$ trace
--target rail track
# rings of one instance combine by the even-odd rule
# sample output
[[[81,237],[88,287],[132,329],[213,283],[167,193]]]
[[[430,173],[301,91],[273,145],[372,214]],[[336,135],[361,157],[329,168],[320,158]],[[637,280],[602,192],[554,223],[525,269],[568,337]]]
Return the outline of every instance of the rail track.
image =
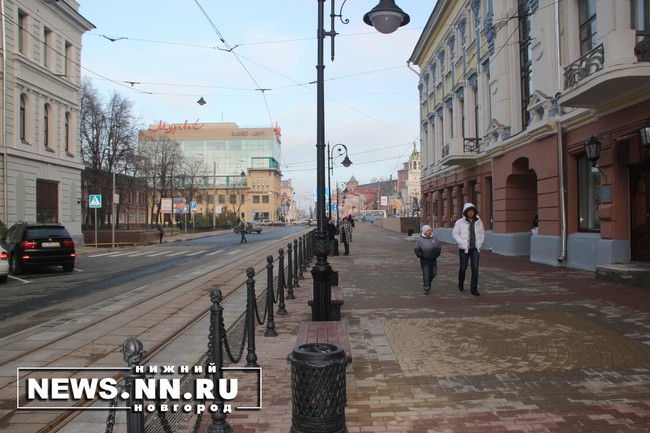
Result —
[[[151,282],[128,293],[73,314],[69,314],[1,339],[0,371],[6,371],[24,366],[33,366],[35,359],[40,361],[41,366],[71,367],[60,374],[71,376],[75,374],[74,368],[87,367],[120,367],[126,369],[126,364],[114,361],[125,338],[130,335],[140,338],[145,345],[146,353],[141,364],[145,364],[209,314],[210,303],[209,292],[215,286],[221,288],[225,303],[239,290],[246,287],[245,269],[251,265],[257,272],[255,279],[259,287],[266,288],[266,257],[271,254],[277,262],[277,250],[286,246],[288,239],[294,239],[294,235],[263,245],[261,249],[252,254],[248,251],[240,254],[225,255],[216,263],[198,267],[188,273],[161,281]],[[23,419],[27,420],[35,411],[16,408],[18,401],[12,402],[3,398],[2,407],[5,411],[0,418],[0,431],[20,432]],[[38,410],[40,419],[45,412],[52,415],[37,426],[30,422],[26,432],[55,432],[77,416],[79,411],[70,410],[59,412]],[[12,379],[4,380],[0,389],[3,396],[12,395],[9,389],[14,388],[13,395],[18,396],[16,374]],[[95,402],[85,401],[74,402],[73,407],[83,408]],[[130,325],[133,330],[132,334],[124,335]],[[117,372],[114,377],[118,382],[122,375]],[[206,328],[206,345],[201,350],[205,353],[208,331]],[[151,343],[154,329],[156,338]],[[75,365],[69,365],[72,358]],[[160,310],[167,311],[161,315]]]

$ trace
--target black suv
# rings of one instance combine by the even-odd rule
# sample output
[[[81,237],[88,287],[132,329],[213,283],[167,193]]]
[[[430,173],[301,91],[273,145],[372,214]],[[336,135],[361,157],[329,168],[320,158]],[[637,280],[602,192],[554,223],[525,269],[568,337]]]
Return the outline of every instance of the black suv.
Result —
[[[32,266],[62,266],[64,272],[73,272],[76,254],[74,241],[64,226],[59,224],[33,224],[21,222],[13,225],[1,241],[9,256],[10,269],[15,274],[22,274],[26,268]]]

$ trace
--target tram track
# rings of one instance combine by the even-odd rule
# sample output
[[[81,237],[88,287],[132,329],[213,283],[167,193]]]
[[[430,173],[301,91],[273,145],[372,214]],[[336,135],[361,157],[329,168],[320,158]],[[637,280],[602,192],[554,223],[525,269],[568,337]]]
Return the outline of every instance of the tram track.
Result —
[[[296,236],[292,235],[267,244],[252,254],[247,253],[222,256],[217,265],[203,265],[180,277],[148,283],[114,299],[104,302],[81,313],[61,317],[1,339],[0,344],[3,354],[0,360],[0,368],[8,369],[34,364],[33,359],[43,359],[45,353],[52,352],[58,347],[71,347],[69,351],[60,351],[60,357],[42,361],[44,366],[68,367],[66,359],[71,357],[75,362],[65,374],[73,376],[76,368],[95,366],[115,367],[114,354],[120,350],[122,343],[116,344],[116,334],[123,334],[122,328],[130,325],[134,327],[133,336],[140,338],[145,345],[146,352],[141,364],[144,365],[180,337],[190,328],[205,318],[210,310],[209,294],[215,279],[219,281],[218,287],[222,290],[224,303],[239,290],[246,287],[245,269],[242,269],[242,254],[247,265],[252,265],[256,271],[257,284],[266,284],[266,268],[268,253],[286,245],[287,240]],[[58,414],[52,413],[51,419],[37,428],[25,431],[49,432],[58,430],[77,416],[79,411],[67,410]],[[1,404],[6,411],[0,418],[0,431],[20,423],[15,420],[31,410],[16,410],[17,404],[8,404],[6,400]],[[103,349],[101,354],[93,353],[87,359],[86,365],[80,365],[80,352],[89,346]],[[16,379],[2,385],[3,395],[8,395],[8,388],[17,386]],[[82,400],[70,406],[81,408],[92,405],[93,401]],[[150,335],[153,328],[159,335],[158,341],[146,341],[145,335]],[[19,351],[6,349],[20,340],[25,350]],[[102,328],[102,336],[90,341],[84,336],[96,334]],[[171,302],[174,310],[160,315],[157,310],[169,308]],[[49,333],[54,336],[50,339],[43,338],[43,333]],[[116,373],[113,378],[119,382],[122,374]],[[110,364],[103,365],[102,359],[111,359]],[[56,332],[59,328],[69,329],[65,332]],[[80,346],[75,348],[75,340],[80,340]],[[14,427],[6,431],[18,432]],[[122,304],[115,309],[114,302]],[[19,399],[20,392],[13,392]],[[28,341],[36,341],[31,346]]]

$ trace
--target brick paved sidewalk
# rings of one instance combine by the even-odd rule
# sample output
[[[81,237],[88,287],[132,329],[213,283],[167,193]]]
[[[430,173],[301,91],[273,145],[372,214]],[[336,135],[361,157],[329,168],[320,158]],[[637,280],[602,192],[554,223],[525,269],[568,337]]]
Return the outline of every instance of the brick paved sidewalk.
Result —
[[[501,256],[484,251],[481,256],[479,287],[482,296],[474,297],[457,290],[458,255],[454,246],[446,245],[439,260],[439,273],[428,296],[422,293],[419,264],[413,252],[414,238],[387,231],[371,223],[357,223],[350,256],[330,257],[330,263],[338,272],[345,299],[341,317],[348,323],[354,362],[347,368],[347,424],[349,432],[487,432],[648,432],[650,428],[650,291],[596,280],[593,273],[530,263],[527,258]],[[263,329],[258,329],[258,361],[264,370],[264,408],[260,411],[237,412],[227,417],[236,433],[289,432],[291,421],[290,363],[286,360],[294,345],[298,323],[311,317],[306,301],[312,282],[308,272],[294,301],[287,301],[288,316],[275,317],[278,338],[262,338]]]

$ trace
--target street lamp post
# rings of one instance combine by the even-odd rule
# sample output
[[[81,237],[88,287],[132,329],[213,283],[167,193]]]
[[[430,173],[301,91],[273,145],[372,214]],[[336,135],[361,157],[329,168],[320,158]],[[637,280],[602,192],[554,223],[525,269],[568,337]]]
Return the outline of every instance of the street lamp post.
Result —
[[[213,222],[212,224],[213,230],[216,230],[216,205],[217,201],[216,190],[217,189],[216,184],[216,169],[217,165],[216,161],[213,161]]]
[[[327,145],[328,161],[328,206],[330,219],[333,216],[331,215],[332,209],[332,204],[331,200],[332,194],[330,179],[331,174],[333,174],[333,161],[336,157],[340,156],[345,155],[345,157],[341,164],[345,167],[349,167],[352,163],[348,156],[348,152],[347,147],[343,144],[337,144],[333,146],[330,153],[329,141]],[[336,149],[338,153],[336,156],[332,156]],[[338,223],[338,202],[337,204],[337,225]]]
[[[332,269],[327,260],[328,252],[328,238],[325,228],[326,215],[325,210],[325,147],[324,64],[324,39],[328,36],[332,38],[332,48],[331,59],[334,60],[334,38],[336,34],[334,28],[335,18],[341,18],[341,14],[335,14],[335,0],[331,0],[331,30],[327,32],[324,29],[324,6],[325,0],[318,0],[317,61],[317,138],[316,142],[317,158],[317,204],[316,208],[317,222],[316,237],[314,247],[316,258],[316,262],[312,269],[313,283],[313,298],[312,321],[330,321],[331,288],[330,281]],[[396,6],[394,0],[380,0],[379,4],[364,16],[364,22],[375,27],[382,33],[390,33],[409,22],[409,16]]]

